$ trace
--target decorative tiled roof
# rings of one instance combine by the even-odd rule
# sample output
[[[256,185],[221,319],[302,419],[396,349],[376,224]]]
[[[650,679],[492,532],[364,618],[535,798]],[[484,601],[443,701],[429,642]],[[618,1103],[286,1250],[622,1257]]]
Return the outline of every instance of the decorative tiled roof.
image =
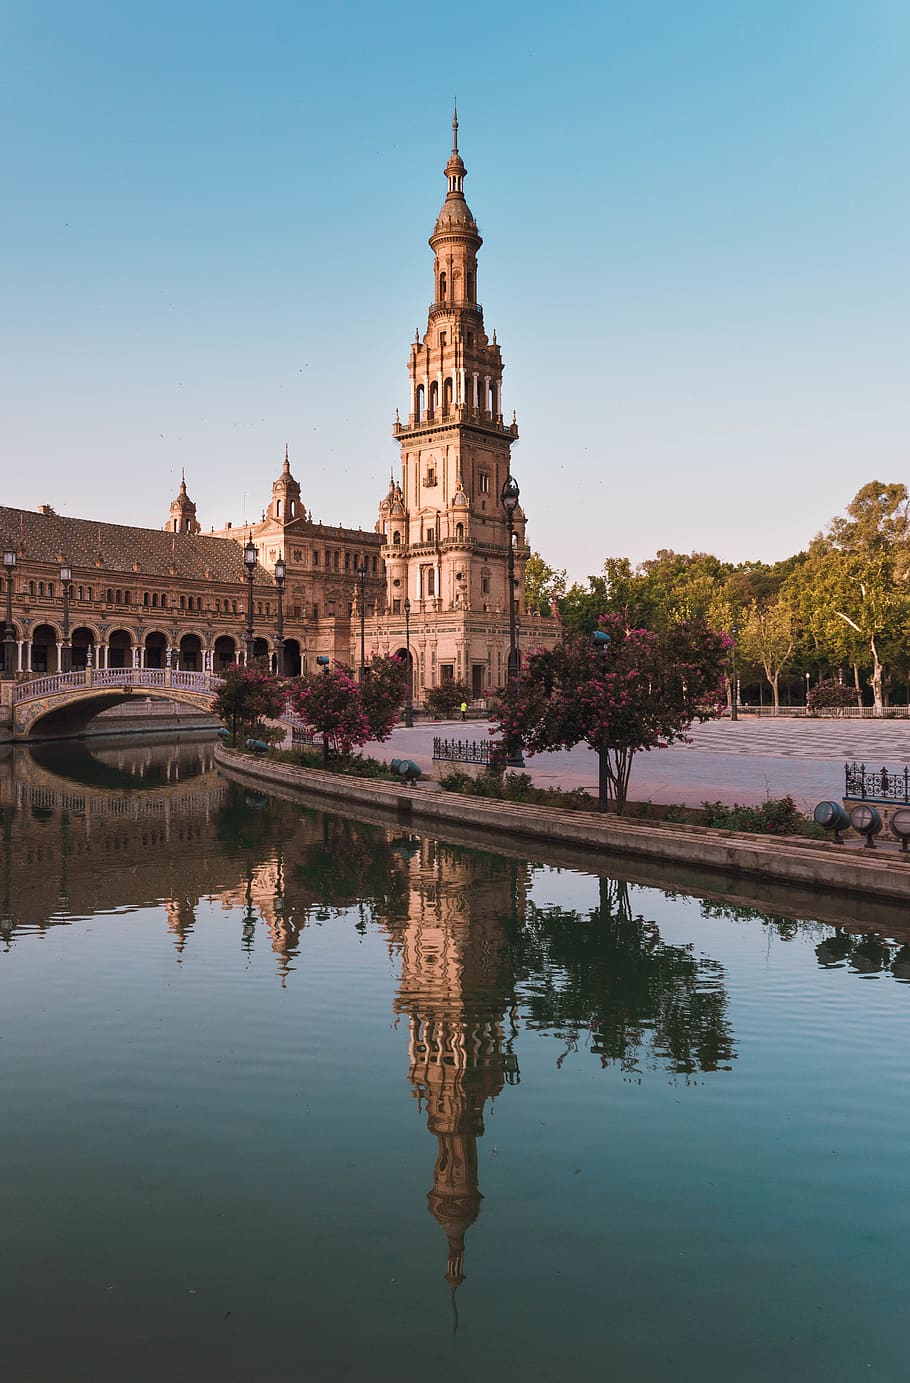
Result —
[[[60,516],[52,512],[37,512],[0,506],[0,543],[17,548],[21,560],[54,564],[64,560],[74,567],[122,574],[138,572],[145,575],[171,576],[198,581],[213,580],[240,584],[246,580],[242,544],[235,540],[183,532],[179,533]],[[257,563],[255,581],[272,583],[271,574]]]

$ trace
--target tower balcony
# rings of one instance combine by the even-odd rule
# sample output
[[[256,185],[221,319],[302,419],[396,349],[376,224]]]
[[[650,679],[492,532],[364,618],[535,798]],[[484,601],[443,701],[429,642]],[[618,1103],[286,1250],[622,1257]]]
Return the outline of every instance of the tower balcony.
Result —
[[[463,405],[456,405],[448,409],[426,410],[418,420],[415,414],[410,414],[407,423],[402,423],[397,417],[392,432],[396,437],[409,432],[416,432],[465,424],[475,426],[514,438],[518,438],[518,426],[516,421],[505,425],[502,413],[492,413]]]
[[[442,315],[449,315],[455,313],[470,313],[478,317],[482,320],[483,316],[482,304],[463,301],[456,302],[451,300],[444,301],[431,303],[428,309],[428,320],[432,321]]]

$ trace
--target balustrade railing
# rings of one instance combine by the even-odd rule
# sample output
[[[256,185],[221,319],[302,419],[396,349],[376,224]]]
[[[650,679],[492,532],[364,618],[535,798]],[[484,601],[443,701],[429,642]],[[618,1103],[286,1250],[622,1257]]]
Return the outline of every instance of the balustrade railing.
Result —
[[[50,696],[81,688],[89,689],[119,687],[171,688],[184,691],[215,692],[222,680],[216,673],[147,668],[123,668],[119,669],[88,669],[33,678],[16,684],[14,700],[18,702]]]

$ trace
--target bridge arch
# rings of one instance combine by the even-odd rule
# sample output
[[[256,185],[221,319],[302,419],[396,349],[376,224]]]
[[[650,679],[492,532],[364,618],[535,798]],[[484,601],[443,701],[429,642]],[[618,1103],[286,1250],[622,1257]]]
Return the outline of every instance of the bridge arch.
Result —
[[[76,672],[39,678],[17,685],[15,690],[13,731],[15,738],[67,738],[83,734],[89,722],[101,711],[129,700],[136,694],[144,698],[167,700],[209,713],[219,679],[207,673],[137,669],[92,670],[88,672]]]

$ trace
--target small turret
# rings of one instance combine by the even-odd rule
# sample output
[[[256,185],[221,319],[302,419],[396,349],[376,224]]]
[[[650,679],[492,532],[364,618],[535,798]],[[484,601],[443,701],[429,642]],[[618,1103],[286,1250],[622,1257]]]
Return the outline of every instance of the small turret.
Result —
[[[196,504],[188,497],[184,473],[182,469],[180,489],[176,498],[171,502],[169,517],[166,527],[168,531],[176,533],[189,533],[194,534],[200,532],[200,525],[196,517]]]
[[[269,509],[269,517],[285,524],[305,516],[300,500],[300,486],[290,471],[288,448],[286,444],[285,456],[281,473],[272,488],[272,497]]]

